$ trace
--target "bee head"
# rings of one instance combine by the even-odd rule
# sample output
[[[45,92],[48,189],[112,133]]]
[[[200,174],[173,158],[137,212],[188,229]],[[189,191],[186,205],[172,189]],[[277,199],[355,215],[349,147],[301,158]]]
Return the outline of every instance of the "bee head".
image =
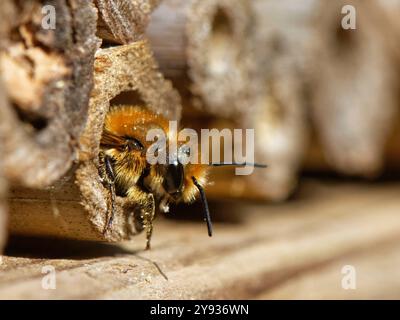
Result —
[[[208,233],[210,237],[212,234],[212,225],[206,197],[203,188],[195,176],[195,173],[200,171],[204,174],[206,172],[203,167],[196,165],[195,166],[183,164],[177,156],[177,158],[165,165],[163,175],[164,176],[163,185],[164,190],[176,201],[183,200],[188,202],[194,198],[195,194],[194,188],[196,188],[200,194],[202,202],[204,206],[205,220],[207,223]],[[188,156],[189,154],[186,149],[183,149],[184,153]],[[188,186],[188,180],[192,182]]]
[[[173,199],[177,201],[181,198],[185,188],[185,184],[186,164],[188,163],[190,155],[190,149],[186,145],[182,145],[178,148],[177,153],[170,154],[168,158],[168,163],[164,166],[164,170],[163,174],[164,178],[163,183],[163,187],[166,193],[168,193]]]

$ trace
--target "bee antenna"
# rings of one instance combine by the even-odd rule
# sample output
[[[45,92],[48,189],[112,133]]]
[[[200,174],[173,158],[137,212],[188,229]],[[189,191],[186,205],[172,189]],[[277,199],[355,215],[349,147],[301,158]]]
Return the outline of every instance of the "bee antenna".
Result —
[[[208,204],[205,193],[203,188],[198,182],[195,177],[192,176],[192,179],[195,185],[198,189],[200,194],[204,209],[204,213],[205,217],[204,218],[207,224],[208,234],[211,238],[212,234],[212,223],[209,210]]]
[[[252,163],[237,163],[234,162],[230,163],[211,163],[210,166],[218,167],[225,166],[252,166],[256,168],[267,168],[268,166],[264,164]]]

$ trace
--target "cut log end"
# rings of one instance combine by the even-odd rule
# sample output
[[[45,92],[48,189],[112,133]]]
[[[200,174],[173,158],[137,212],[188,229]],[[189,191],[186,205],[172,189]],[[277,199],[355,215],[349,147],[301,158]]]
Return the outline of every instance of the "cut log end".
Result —
[[[348,2],[344,1],[334,2],[321,6],[318,18],[320,22],[316,44],[317,48],[314,63],[312,67],[313,85],[313,113],[318,133],[324,149],[327,161],[336,169],[341,172],[352,175],[373,176],[380,172],[383,166],[385,143],[391,130],[396,112],[397,96],[396,91],[393,86],[397,81],[387,43],[385,25],[377,22],[379,1],[356,1],[352,4],[357,6],[357,30],[350,29],[346,30],[341,26],[342,21],[341,8]]]
[[[99,232],[104,230],[109,212],[110,195],[108,189],[102,185],[98,171],[99,160],[98,158],[100,141],[102,133],[105,116],[111,104],[118,105],[122,102],[129,103],[137,103],[139,99],[147,108],[172,120],[180,120],[181,104],[179,95],[173,88],[171,83],[163,78],[157,67],[147,41],[141,41],[131,44],[102,50],[96,55],[95,70],[95,90],[90,102],[89,119],[81,140],[81,165],[77,171],[76,178],[82,197],[82,202],[89,215],[89,219],[93,225]],[[110,230],[103,236],[108,240],[118,240],[130,238],[130,236],[136,234],[134,226],[133,213],[134,204],[130,204],[123,198],[117,197],[115,209],[115,222]]]
[[[293,192],[297,184],[298,175],[303,159],[305,149],[307,145],[307,129],[305,125],[305,115],[302,97],[300,93],[301,89],[298,79],[291,79],[286,75],[284,79],[284,90],[274,91],[273,88],[268,89],[256,99],[254,112],[249,115],[246,127],[254,128],[256,136],[254,149],[256,162],[268,165],[268,168],[256,171],[249,177],[251,182],[258,191],[259,194],[263,194],[264,198],[276,201],[281,201],[287,199]],[[275,79],[275,85],[279,85],[279,79]]]
[[[188,45],[187,52],[189,71],[189,76],[193,82],[191,88],[194,95],[201,97],[207,110],[215,113],[219,113],[223,116],[231,116],[237,114],[241,114],[248,105],[249,86],[251,85],[251,75],[255,62],[250,50],[251,35],[253,23],[253,17],[250,4],[245,1],[238,0],[232,1],[210,1],[197,1],[191,8],[187,21],[187,37]]]
[[[11,209],[13,213],[11,223],[11,230],[19,234],[37,235],[89,240],[112,241],[119,241],[129,239],[137,233],[133,214],[135,203],[129,203],[125,198],[117,197],[114,208],[114,221],[110,228],[105,232],[110,212],[110,206],[111,200],[109,190],[103,184],[99,175],[99,160],[100,142],[103,130],[104,120],[111,104],[119,105],[123,101],[128,104],[136,103],[138,98],[151,110],[164,116],[168,119],[179,120],[181,109],[180,97],[169,81],[165,80],[158,70],[147,41],[140,41],[132,44],[119,46],[106,49],[100,49],[96,54],[94,79],[95,85],[89,105],[89,118],[80,139],[79,165],[76,170],[72,171],[69,177],[56,183],[52,188],[42,192],[37,191],[30,198],[28,190],[13,190],[11,202]],[[29,218],[33,213],[37,215],[36,219]],[[62,207],[62,211],[57,209],[57,204]],[[19,199],[19,195],[23,195],[23,199]],[[29,198],[36,200],[29,202]]]
[[[255,62],[250,53],[250,36],[253,23],[251,7],[248,1],[238,0],[187,0],[166,0],[153,12],[147,33],[156,57],[160,64],[161,70],[181,88],[184,93],[189,93],[198,97],[204,108],[212,112],[223,112],[223,116],[236,114],[242,111],[248,95],[247,88],[250,82],[250,75]]]
[[[150,14],[159,3],[162,0],[94,0],[99,11],[99,16],[97,29],[97,35],[106,42],[117,44],[128,44],[142,39],[149,21]]]
[[[92,86],[93,61],[99,42],[95,36],[96,28],[96,10],[90,2],[79,0],[72,1],[73,5],[63,0],[57,0],[52,3],[57,12],[56,29],[42,29],[42,3],[38,1],[14,1],[14,9],[22,12],[16,18],[6,40],[7,45],[0,58],[0,68],[10,102],[6,107],[0,125],[6,128],[5,153],[4,165],[6,174],[11,183],[35,187],[42,187],[48,185],[66,173],[76,156],[77,140],[85,122],[89,96]]]

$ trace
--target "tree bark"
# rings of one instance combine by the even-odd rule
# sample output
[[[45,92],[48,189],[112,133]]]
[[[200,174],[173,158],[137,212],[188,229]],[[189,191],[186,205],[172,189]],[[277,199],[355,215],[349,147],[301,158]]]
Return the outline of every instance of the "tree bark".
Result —
[[[57,0],[45,2],[30,0],[12,2],[16,14],[11,31],[7,33],[6,46],[0,57],[0,68],[11,104],[4,111],[4,115],[0,120],[0,125],[6,134],[3,144],[4,152],[4,172],[11,183],[33,187],[43,187],[49,185],[67,172],[76,156],[79,136],[86,120],[89,95],[93,83],[92,79],[94,54],[100,44],[96,36],[96,11],[91,2],[80,0]],[[46,15],[41,11],[45,3],[55,7],[56,21],[55,29],[46,29],[41,25]]]

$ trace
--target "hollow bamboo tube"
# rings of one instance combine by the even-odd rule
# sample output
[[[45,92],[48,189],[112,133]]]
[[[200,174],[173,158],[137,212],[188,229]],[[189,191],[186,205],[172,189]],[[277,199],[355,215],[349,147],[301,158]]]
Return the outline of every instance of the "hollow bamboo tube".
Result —
[[[203,106],[203,110],[211,112],[223,112],[223,116],[236,114],[241,111],[249,93],[247,88],[250,78],[251,69],[254,68],[254,62],[250,54],[249,37],[253,23],[252,14],[249,1],[239,0],[167,0],[160,3],[151,16],[151,22],[146,32],[161,68],[165,75],[174,81],[183,96],[191,100],[194,95],[198,104]]]
[[[258,67],[258,72],[254,74],[252,100],[253,110],[244,117],[244,126],[255,130],[255,158],[257,162],[267,163],[268,168],[250,176],[250,183],[265,198],[277,201],[283,200],[289,197],[297,186],[298,176],[308,144],[307,103],[306,105],[305,89],[307,85],[307,59],[308,51],[307,46],[312,35],[312,30],[309,26],[316,3],[308,1],[281,1],[257,0],[252,2],[256,18],[256,26],[254,34],[254,54]]]
[[[171,83],[163,78],[153,57],[147,41],[139,41],[134,43],[100,50],[96,53],[94,78],[95,84],[89,104],[89,116],[85,127],[79,141],[79,159],[74,170],[68,175],[46,190],[39,190],[15,189],[11,190],[10,209],[10,228],[12,233],[16,234],[46,236],[85,240],[116,241],[127,239],[136,234],[133,215],[134,204],[126,202],[125,198],[117,197],[115,205],[115,217],[112,227],[107,233],[103,233],[109,212],[110,195],[108,190],[102,184],[98,171],[99,161],[98,157],[100,140],[102,133],[105,116],[111,104],[118,104],[122,99],[126,103],[136,104],[141,103],[150,109],[165,116],[165,118],[179,120],[181,107],[179,95],[173,88]]]
[[[310,69],[312,78],[311,92],[313,100],[312,113],[317,132],[326,160],[330,166],[340,172],[351,175],[374,176],[381,171],[384,161],[384,151],[389,134],[393,127],[393,122],[398,112],[396,87],[398,80],[394,66],[391,41],[398,42],[396,38],[391,38],[392,30],[380,10],[384,1],[354,1],[325,1],[320,4],[319,13],[315,20],[319,23],[315,40],[314,62]],[[346,5],[352,5],[356,10],[356,29],[345,30],[342,26],[342,20],[345,16],[341,10]]]
[[[164,72],[175,81],[186,99],[184,106],[190,111],[185,112],[187,124],[198,120],[197,114],[192,112],[194,103],[199,101],[203,106],[201,110],[216,118],[232,119],[236,128],[256,128],[256,158],[258,162],[267,163],[271,166],[264,172],[259,172],[250,179],[236,176],[231,188],[225,181],[233,179],[231,170],[217,169],[224,174],[216,173],[215,185],[209,187],[210,197],[238,197],[281,200],[289,195],[296,184],[297,171],[301,163],[306,141],[304,109],[301,98],[303,80],[296,64],[296,53],[291,46],[281,57],[273,51],[274,41],[290,42],[294,40],[281,35],[286,26],[283,20],[279,21],[278,30],[265,22],[275,18],[277,12],[281,16],[289,6],[272,6],[273,11],[264,10],[262,1],[256,2],[234,1],[184,1],[165,1],[152,13],[152,21],[147,32],[149,36],[157,58]],[[201,99],[193,101],[193,95]],[[265,35],[264,28],[270,33]],[[191,90],[185,90],[189,85]]]
[[[307,44],[312,36],[312,31],[308,26],[312,20],[315,3],[308,1],[272,1],[261,0],[251,2],[255,17],[255,27],[250,39],[252,46],[250,53],[258,67],[253,72],[247,89],[250,94],[247,104],[242,105],[242,111],[239,116],[233,118],[233,126],[237,128],[247,128],[254,129],[255,137],[255,162],[268,164],[268,169],[258,169],[249,177],[234,176],[232,170],[227,170],[223,173],[215,173],[215,185],[211,187],[211,196],[215,194],[224,198],[228,197],[278,201],[283,200],[290,196],[296,187],[298,176],[308,144],[308,131],[305,90],[307,83],[306,71],[308,50]],[[220,191],[216,185],[224,186]],[[216,115],[224,114],[222,109]]]

